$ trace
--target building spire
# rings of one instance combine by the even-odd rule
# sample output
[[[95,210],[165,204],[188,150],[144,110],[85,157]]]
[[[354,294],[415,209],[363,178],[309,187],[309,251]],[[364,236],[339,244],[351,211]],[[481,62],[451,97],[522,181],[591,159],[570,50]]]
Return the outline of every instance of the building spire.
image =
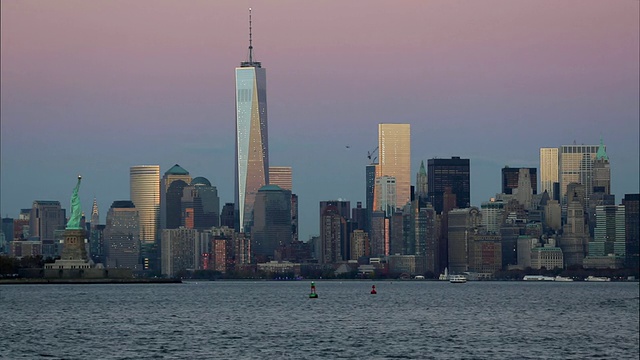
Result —
[[[607,155],[606,152],[602,136],[600,138],[600,144],[597,151],[596,155],[596,159],[599,160],[609,160]]]
[[[249,50],[248,61],[245,61],[241,63],[241,67],[261,67],[261,63],[253,60],[253,55],[252,34],[252,8],[249,8]]]

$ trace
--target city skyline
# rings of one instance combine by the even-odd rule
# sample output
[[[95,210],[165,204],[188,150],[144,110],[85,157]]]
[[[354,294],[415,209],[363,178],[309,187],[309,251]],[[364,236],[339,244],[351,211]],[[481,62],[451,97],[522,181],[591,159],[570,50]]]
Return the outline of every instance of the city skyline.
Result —
[[[158,164],[163,173],[178,163],[193,175],[206,177],[219,190],[221,203],[233,202],[234,113],[233,68],[247,56],[247,8],[252,5],[256,57],[269,66],[269,162],[293,168],[293,193],[299,196],[300,240],[319,234],[317,206],[320,201],[342,199],[365,202],[365,168],[368,154],[376,145],[378,123],[409,123],[412,129],[411,169],[419,169],[420,161],[457,156],[471,160],[471,204],[477,206],[499,192],[502,167],[539,167],[540,149],[574,144],[596,144],[602,136],[611,162],[611,188],[619,205],[625,193],[638,193],[638,79],[638,1],[531,2],[483,1],[472,3],[407,2],[404,7],[377,1],[257,4],[230,2],[177,4],[170,2],[97,2],[89,4],[73,1],[31,2],[2,1],[1,179],[0,214],[17,218],[21,208],[29,208],[34,200],[57,200],[68,210],[68,194],[78,173],[83,174],[82,207],[88,217],[94,197],[104,215],[113,201],[129,199],[129,167],[141,164]]]

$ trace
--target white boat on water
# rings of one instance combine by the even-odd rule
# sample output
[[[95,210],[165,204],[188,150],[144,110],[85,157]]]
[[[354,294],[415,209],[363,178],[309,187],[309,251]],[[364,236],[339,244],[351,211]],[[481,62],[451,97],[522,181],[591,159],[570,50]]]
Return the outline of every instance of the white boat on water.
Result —
[[[467,282],[467,278],[463,275],[451,275],[449,279],[450,283],[465,283]]]
[[[522,279],[525,281],[553,281],[556,279],[555,278],[550,276],[536,275],[527,275]]]
[[[607,282],[611,280],[610,278],[606,277],[600,277],[592,276],[588,276],[585,280],[585,281],[594,282]]]
[[[556,276],[554,279],[554,281],[561,282],[570,282],[575,281],[572,278],[568,277]]]
[[[439,276],[439,280],[444,281],[448,281],[449,279],[448,268],[445,268],[444,274],[440,274]]]

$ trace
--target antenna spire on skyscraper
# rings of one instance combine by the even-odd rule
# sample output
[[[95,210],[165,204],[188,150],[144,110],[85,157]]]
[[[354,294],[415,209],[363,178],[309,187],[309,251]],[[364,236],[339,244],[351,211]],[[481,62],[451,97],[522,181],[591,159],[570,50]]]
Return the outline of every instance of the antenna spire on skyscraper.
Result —
[[[249,63],[253,63],[253,56],[252,51],[253,53],[252,38],[252,25],[251,8],[249,8]]]

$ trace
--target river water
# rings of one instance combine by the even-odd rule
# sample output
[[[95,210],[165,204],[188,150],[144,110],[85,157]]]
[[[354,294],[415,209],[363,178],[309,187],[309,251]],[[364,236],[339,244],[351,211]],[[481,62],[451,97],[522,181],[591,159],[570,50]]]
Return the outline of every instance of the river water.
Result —
[[[174,284],[62,285],[0,285],[0,358],[21,359],[312,359],[639,359],[639,284],[635,282],[616,283],[490,282],[469,282],[465,284],[425,281],[316,281],[318,299],[309,299],[310,281],[217,281]],[[370,295],[370,289],[375,283],[378,294]]]

